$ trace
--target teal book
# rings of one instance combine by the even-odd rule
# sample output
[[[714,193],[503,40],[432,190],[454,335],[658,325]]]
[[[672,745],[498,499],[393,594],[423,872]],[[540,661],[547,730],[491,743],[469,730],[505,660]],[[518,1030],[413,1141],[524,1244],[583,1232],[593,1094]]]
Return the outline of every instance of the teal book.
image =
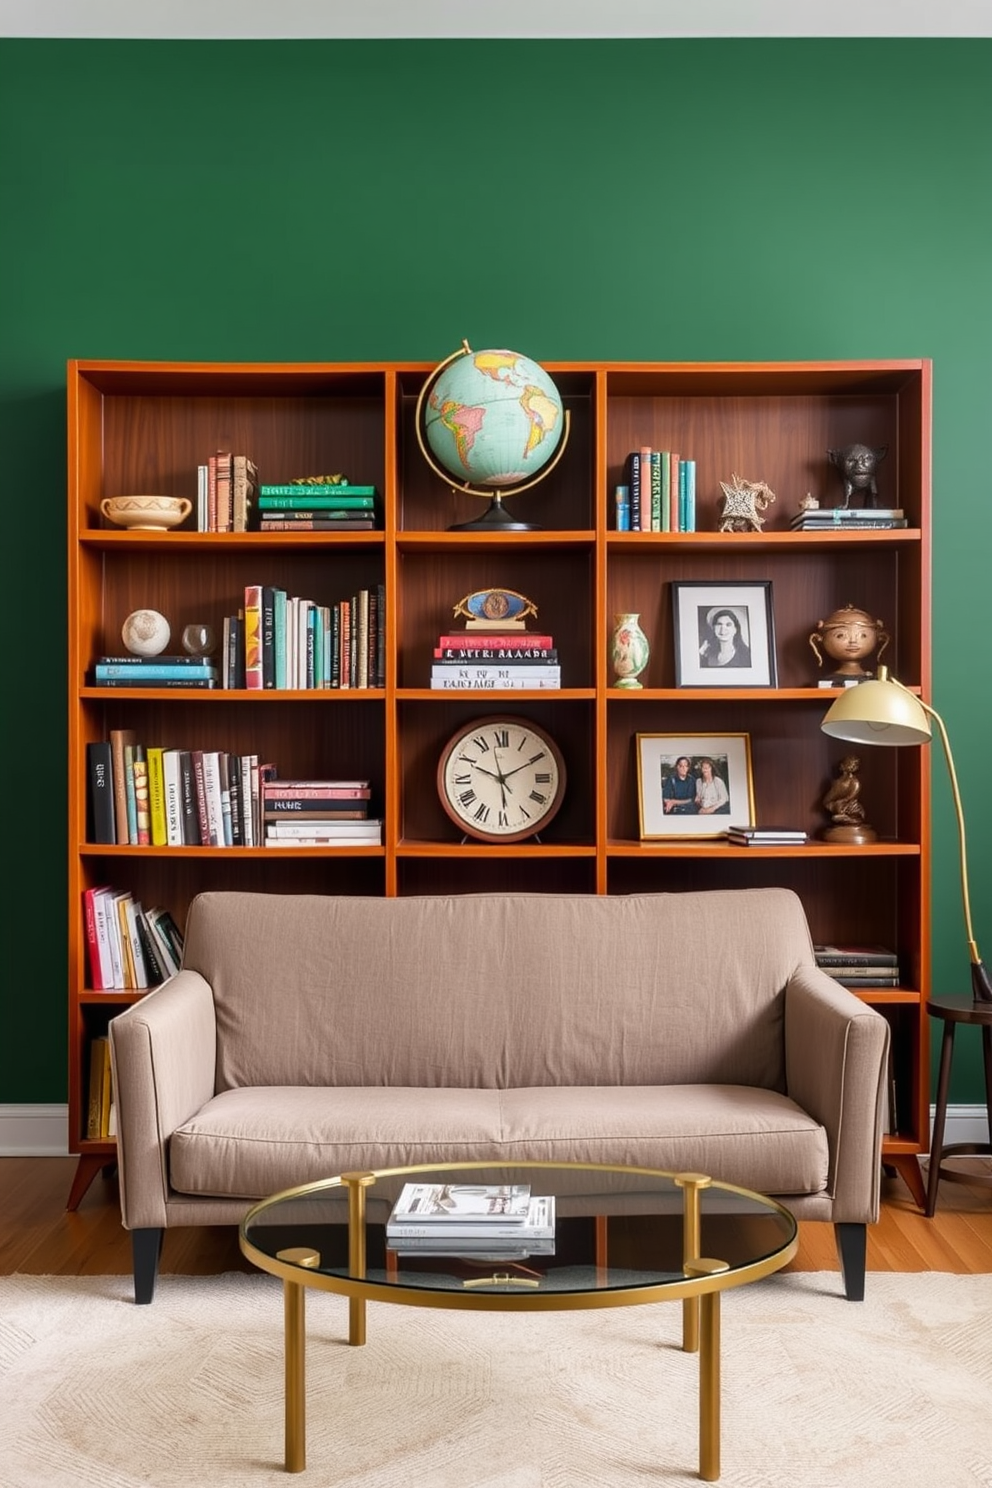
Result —
[[[219,675],[218,667],[206,663],[189,666],[172,664],[152,665],[145,663],[97,663],[94,669],[95,680],[134,678],[143,682],[168,679],[180,679],[184,684],[199,679],[216,679]]]
[[[296,496],[305,495],[309,498],[315,496],[374,497],[377,493],[377,487],[370,485],[353,485],[343,482],[336,485],[311,485],[307,484],[261,485],[259,489],[259,496]]]
[[[329,510],[338,511],[348,511],[352,510],[369,511],[374,509],[375,500],[374,495],[335,495],[313,494],[318,488],[308,488],[304,491],[291,494],[260,494],[258,501],[258,508],[260,512],[272,510],[295,509],[321,511]]]
[[[287,592],[277,587],[274,591],[274,645],[275,689],[285,689],[287,685],[287,640],[286,636]]]

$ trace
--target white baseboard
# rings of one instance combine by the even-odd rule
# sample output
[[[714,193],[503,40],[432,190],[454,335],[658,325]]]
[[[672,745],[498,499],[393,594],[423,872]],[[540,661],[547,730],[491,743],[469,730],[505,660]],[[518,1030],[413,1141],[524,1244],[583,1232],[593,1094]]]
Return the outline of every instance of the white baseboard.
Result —
[[[0,1156],[67,1156],[67,1105],[0,1105]],[[982,1104],[949,1106],[945,1130],[945,1144],[960,1142],[982,1143],[989,1140],[985,1108]],[[931,1106],[930,1116],[932,1124],[933,1110]]]
[[[0,1156],[34,1157],[63,1156],[68,1155],[68,1106],[63,1104],[0,1104]]]

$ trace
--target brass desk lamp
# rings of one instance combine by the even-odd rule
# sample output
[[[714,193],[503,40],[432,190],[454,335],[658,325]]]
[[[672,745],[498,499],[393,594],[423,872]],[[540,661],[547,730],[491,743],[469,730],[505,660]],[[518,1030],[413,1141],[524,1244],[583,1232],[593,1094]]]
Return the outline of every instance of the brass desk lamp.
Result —
[[[821,724],[822,731],[833,737],[858,744],[891,746],[922,745],[931,741],[932,732],[928,719],[934,720],[941,739],[949,775],[958,827],[961,889],[971,969],[974,1004],[992,1004],[992,983],[975,941],[971,920],[964,815],[949,739],[941,716],[892,676],[884,665],[879,665],[877,680],[862,682],[848,689],[832,703]]]

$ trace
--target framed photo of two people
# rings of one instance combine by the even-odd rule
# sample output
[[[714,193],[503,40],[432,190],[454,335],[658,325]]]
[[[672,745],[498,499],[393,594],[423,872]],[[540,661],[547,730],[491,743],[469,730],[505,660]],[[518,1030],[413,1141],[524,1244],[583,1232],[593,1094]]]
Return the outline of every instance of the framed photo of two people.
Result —
[[[652,733],[636,735],[640,834],[642,839],[721,837],[731,824],[751,824],[754,820],[754,797],[749,734],[699,734]]]
[[[777,685],[771,581],[697,581],[672,581],[676,685],[680,687],[773,687]]]

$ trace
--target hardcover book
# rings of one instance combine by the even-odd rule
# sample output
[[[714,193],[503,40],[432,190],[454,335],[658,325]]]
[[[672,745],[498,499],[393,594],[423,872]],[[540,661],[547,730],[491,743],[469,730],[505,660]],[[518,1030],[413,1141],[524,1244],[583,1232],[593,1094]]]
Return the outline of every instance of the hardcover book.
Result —
[[[88,797],[89,815],[87,834],[88,842],[111,845],[117,843],[111,745],[109,741],[91,741],[86,747],[88,778]]]

